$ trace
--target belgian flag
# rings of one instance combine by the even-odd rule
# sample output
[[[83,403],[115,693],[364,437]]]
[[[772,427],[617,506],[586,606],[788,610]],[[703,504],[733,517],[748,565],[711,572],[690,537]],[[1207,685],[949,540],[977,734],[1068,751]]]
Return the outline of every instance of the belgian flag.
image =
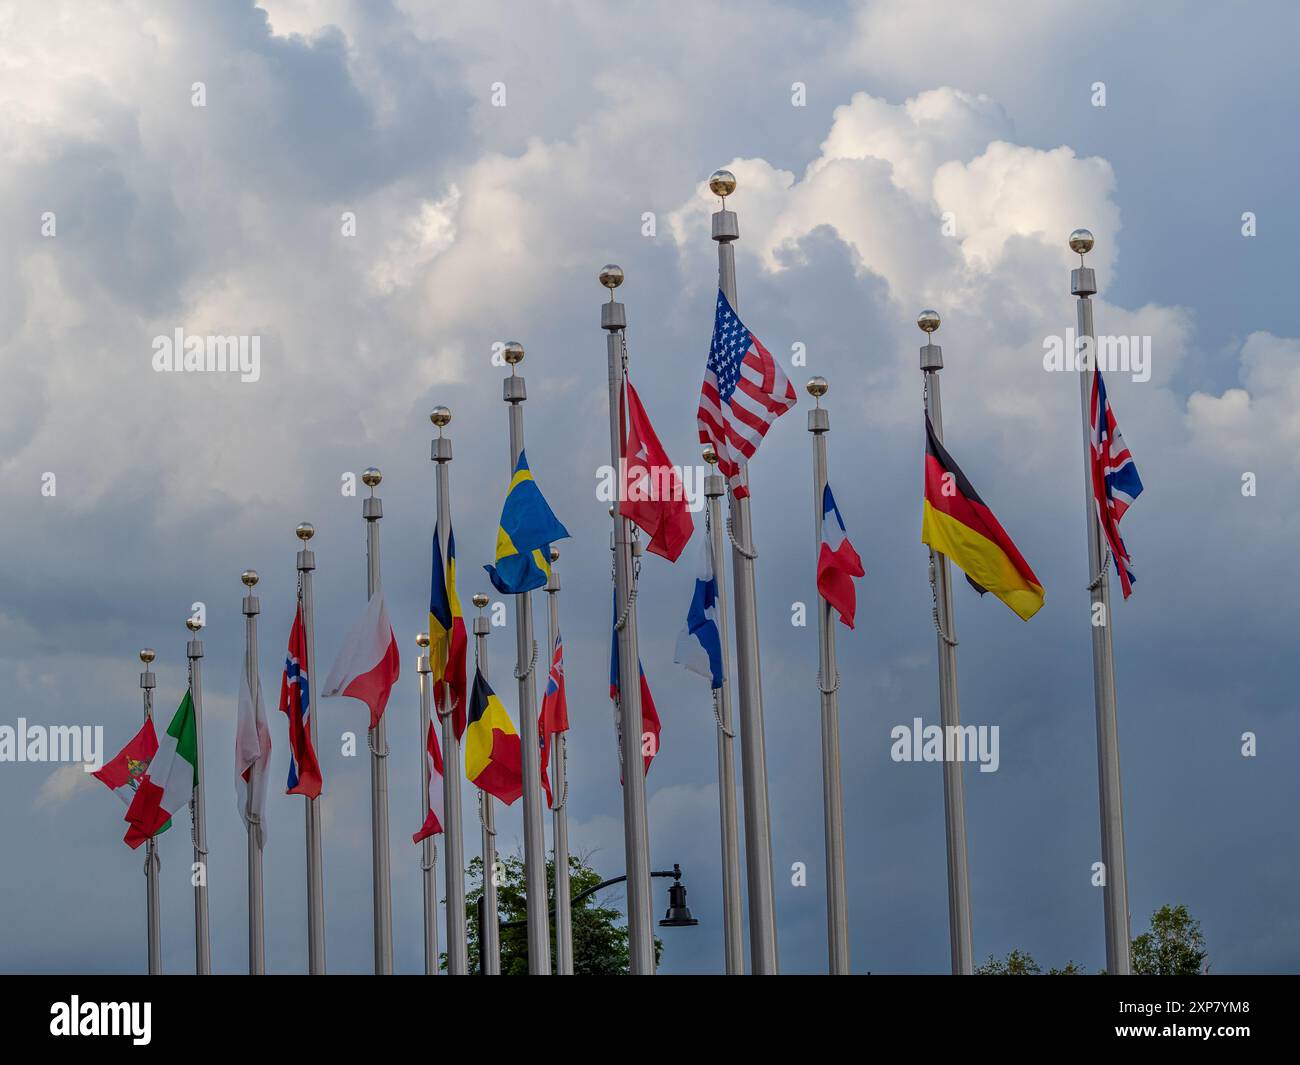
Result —
[[[477,669],[470,701],[465,739],[466,776],[473,784],[509,805],[521,796],[523,790],[521,740],[500,699],[492,690],[480,671]]]
[[[922,532],[922,542],[946,556],[966,574],[968,581],[981,593],[992,592],[1026,622],[1042,607],[1045,598],[1043,587],[1006,532],[937,438],[928,414],[925,419],[927,442]]]

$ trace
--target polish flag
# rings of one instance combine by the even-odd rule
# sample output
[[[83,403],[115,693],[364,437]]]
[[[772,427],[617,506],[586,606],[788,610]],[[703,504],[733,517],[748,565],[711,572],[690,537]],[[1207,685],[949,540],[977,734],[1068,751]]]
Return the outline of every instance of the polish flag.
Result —
[[[399,652],[380,587],[369,600],[366,610],[353,625],[324,683],[323,696],[328,697],[352,697],[364,703],[370,708],[370,729],[374,729],[384,712],[392,688],[400,675]]]
[[[865,571],[859,556],[847,537],[846,530],[828,483],[824,489],[822,507],[821,540],[818,559],[816,581],[818,592],[840,615],[842,622],[853,629],[856,606],[856,591],[853,578],[865,576]]]
[[[426,818],[420,830],[413,835],[413,842],[418,843],[427,838],[444,831],[443,822],[444,817],[443,788],[443,760],[436,732],[436,722],[431,721],[429,725],[426,748],[426,759],[428,778],[428,802]]]

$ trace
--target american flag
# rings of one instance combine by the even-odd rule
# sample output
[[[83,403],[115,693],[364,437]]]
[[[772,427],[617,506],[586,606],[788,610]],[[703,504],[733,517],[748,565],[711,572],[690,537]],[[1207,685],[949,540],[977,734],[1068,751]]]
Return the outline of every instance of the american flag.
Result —
[[[1131,559],[1119,534],[1119,522],[1143,488],[1131,454],[1124,442],[1108,399],[1100,370],[1094,370],[1090,412],[1093,491],[1101,529],[1116,565],[1124,598],[1128,598],[1135,579]]]
[[[701,443],[711,443],[718,457],[718,464],[736,498],[749,496],[744,465],[752,458],[773,421],[796,403],[796,395],[791,382],[771,354],[743,324],[723,293],[719,290],[714,329],[697,415]]]

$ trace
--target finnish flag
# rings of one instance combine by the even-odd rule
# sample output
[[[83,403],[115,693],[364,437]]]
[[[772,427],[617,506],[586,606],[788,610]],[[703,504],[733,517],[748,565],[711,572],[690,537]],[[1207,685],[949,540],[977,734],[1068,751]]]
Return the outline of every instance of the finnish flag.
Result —
[[[674,662],[689,670],[710,679],[712,689],[720,688],[723,683],[722,651],[717,621],[717,607],[718,589],[715,577],[710,537],[706,534],[699,537],[701,548],[698,556],[696,580],[686,622],[677,639]]]

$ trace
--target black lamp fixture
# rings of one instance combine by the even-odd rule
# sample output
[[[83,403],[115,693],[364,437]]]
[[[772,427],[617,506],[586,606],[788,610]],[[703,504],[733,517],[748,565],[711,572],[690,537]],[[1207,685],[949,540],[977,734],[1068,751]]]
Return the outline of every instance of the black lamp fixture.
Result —
[[[669,888],[669,905],[665,916],[659,923],[661,927],[685,927],[698,925],[699,921],[693,917],[687,903],[687,889],[681,881],[681,871],[680,866],[675,864],[673,868],[673,882]]]

